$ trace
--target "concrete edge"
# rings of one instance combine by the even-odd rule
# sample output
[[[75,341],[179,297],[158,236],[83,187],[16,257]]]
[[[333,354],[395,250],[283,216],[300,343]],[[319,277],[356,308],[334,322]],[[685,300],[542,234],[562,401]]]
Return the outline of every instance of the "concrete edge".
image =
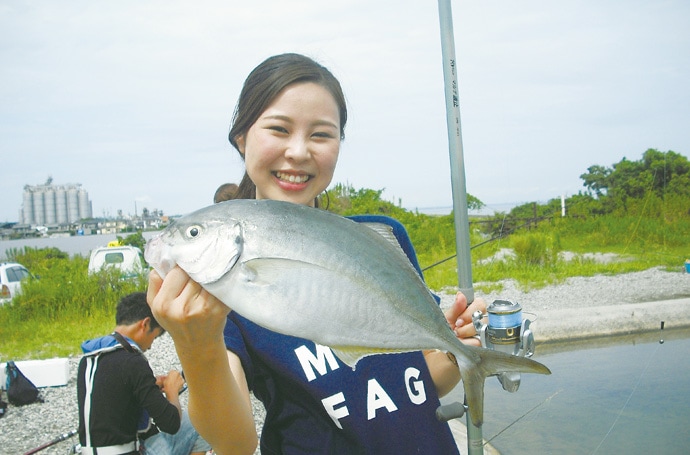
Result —
[[[601,337],[615,335],[622,335],[660,330],[661,321],[664,321],[664,329],[674,329],[690,327],[690,298],[681,299],[614,305],[599,307],[587,307],[552,310],[541,310],[536,312],[536,317],[530,325],[537,343],[554,342]]]

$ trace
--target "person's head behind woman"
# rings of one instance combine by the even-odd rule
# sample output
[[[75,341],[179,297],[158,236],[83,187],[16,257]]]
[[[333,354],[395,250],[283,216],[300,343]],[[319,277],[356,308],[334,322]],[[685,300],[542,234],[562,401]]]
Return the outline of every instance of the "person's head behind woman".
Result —
[[[229,135],[229,142],[240,152],[237,139],[245,135],[266,109],[285,88],[294,84],[311,82],[322,86],[333,96],[338,108],[340,124],[340,140],[344,139],[344,132],[347,119],[347,111],[345,99],[339,82],[329,70],[308,57],[299,54],[289,53],[270,57],[257,66],[246,79],[234,112],[232,124]],[[256,187],[246,172],[234,197],[240,199],[252,199],[256,197]]]

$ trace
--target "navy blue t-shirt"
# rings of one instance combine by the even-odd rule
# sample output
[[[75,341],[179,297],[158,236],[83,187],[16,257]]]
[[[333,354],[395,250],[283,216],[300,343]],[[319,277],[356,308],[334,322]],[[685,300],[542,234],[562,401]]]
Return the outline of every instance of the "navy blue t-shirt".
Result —
[[[436,420],[435,413],[440,403],[422,353],[418,352],[369,356],[360,360],[354,370],[339,360],[329,348],[304,339],[279,334],[263,328],[231,311],[225,330],[226,347],[240,356],[250,389],[266,408],[266,416],[261,436],[261,454],[397,454],[459,454],[448,425]],[[419,267],[408,236],[401,224],[387,217],[353,217],[354,221],[384,223],[390,225],[396,238],[418,271]]]

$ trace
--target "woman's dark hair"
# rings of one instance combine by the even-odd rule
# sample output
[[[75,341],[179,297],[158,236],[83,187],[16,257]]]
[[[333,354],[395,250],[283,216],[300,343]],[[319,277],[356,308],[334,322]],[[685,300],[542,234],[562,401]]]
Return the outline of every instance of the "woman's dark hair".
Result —
[[[344,131],[347,118],[347,111],[345,99],[339,82],[330,71],[310,58],[303,55],[292,53],[287,53],[270,57],[257,66],[246,79],[233,115],[232,125],[229,134],[229,142],[239,151],[236,138],[246,134],[250,128],[281,91],[290,85],[297,83],[312,82],[322,86],[331,93],[338,106],[340,121],[340,137],[342,141],[345,136]],[[245,171],[235,196],[238,199],[252,199],[256,197],[256,187]]]

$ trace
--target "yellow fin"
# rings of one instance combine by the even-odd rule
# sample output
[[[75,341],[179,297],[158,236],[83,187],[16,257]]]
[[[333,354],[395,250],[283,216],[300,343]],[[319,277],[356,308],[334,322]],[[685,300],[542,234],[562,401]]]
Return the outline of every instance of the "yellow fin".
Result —
[[[356,364],[361,358],[373,355],[386,354],[395,354],[403,352],[410,352],[396,349],[371,348],[355,346],[333,346],[331,348],[337,357],[344,363],[354,369]]]

